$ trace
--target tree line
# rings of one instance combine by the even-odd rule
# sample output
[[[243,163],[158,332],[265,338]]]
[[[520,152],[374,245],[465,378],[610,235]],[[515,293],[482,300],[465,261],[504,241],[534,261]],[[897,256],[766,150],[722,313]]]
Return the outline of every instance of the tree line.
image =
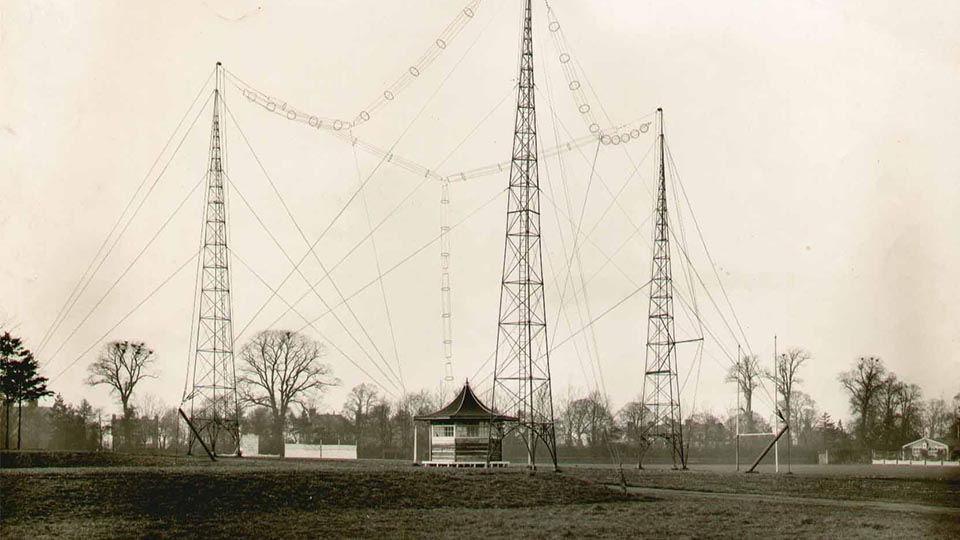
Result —
[[[848,396],[853,420],[846,426],[820,409],[804,388],[803,371],[811,359],[809,352],[795,346],[778,355],[772,369],[764,370],[756,357],[747,355],[729,369],[724,380],[739,390],[741,408],[721,412],[699,411],[684,418],[685,442],[693,459],[730,461],[737,443],[736,433],[773,432],[770,420],[754,411],[758,396],[772,404],[790,428],[783,440],[788,453],[795,448],[797,461],[815,461],[817,451],[830,450],[833,459],[863,460],[870,450],[893,450],[925,434],[940,439],[959,434],[960,392],[950,401],[939,398],[925,400],[919,387],[902,380],[875,357],[860,358],[838,376],[838,384]],[[354,386],[336,411],[322,411],[318,404],[326,388],[340,383],[324,361],[324,345],[296,332],[269,330],[256,335],[237,352],[237,380],[243,407],[241,432],[258,436],[260,453],[283,455],[285,443],[356,443],[360,457],[405,458],[413,455],[414,416],[442,408],[448,396],[424,390],[389,399],[374,385],[365,383]],[[156,353],[140,341],[109,341],[88,369],[86,384],[107,386],[120,404],[120,415],[106,414],[84,400],[74,407],[57,394],[51,407],[38,407],[38,400],[54,394],[38,371],[36,359],[19,339],[6,332],[0,337],[0,390],[4,412],[1,417],[4,448],[103,450],[107,434],[114,450],[185,451],[190,433],[180,423],[177,410],[138,390],[143,381],[156,376]],[[639,450],[645,416],[641,398],[615,409],[601,392],[570,388],[556,398],[556,434],[562,457],[573,459],[623,459]],[[766,441],[742,438],[740,447],[749,452]]]
[[[941,398],[924,400],[919,386],[900,379],[892,370],[888,370],[881,359],[876,357],[860,357],[851,370],[841,373],[839,381],[847,393],[854,416],[853,434],[863,447],[881,450],[897,450],[903,445],[924,435],[950,441],[956,445],[960,434],[958,419],[960,415],[960,393],[954,396],[952,404]]]

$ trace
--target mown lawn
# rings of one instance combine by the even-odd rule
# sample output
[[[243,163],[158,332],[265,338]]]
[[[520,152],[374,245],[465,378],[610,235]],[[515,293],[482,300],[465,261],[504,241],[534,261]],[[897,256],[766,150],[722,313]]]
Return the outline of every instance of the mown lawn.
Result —
[[[956,515],[882,511],[873,509],[828,507],[811,503],[759,502],[755,503],[718,499],[626,495],[602,484],[614,480],[610,470],[572,469],[565,473],[540,472],[531,476],[518,467],[508,471],[426,470],[388,462],[327,463],[265,460],[226,460],[213,464],[187,459],[171,461],[154,458],[140,466],[133,459],[119,460],[117,466],[3,469],[0,473],[0,538],[82,538],[86,539],[169,538],[596,538],[659,537],[669,532],[679,538],[875,538],[898,537],[951,538],[960,533]],[[684,482],[683,488],[737,486],[740,477],[733,475],[725,484],[722,476],[645,471],[634,478],[664,484]],[[765,480],[751,480],[749,487],[775,492],[776,486]],[[787,490],[801,491],[801,484],[789,484]],[[59,458],[58,466],[70,462]]]
[[[850,475],[828,474],[751,474],[695,470],[677,471],[658,469],[639,470],[632,468],[622,470],[627,485],[648,487],[728,493],[749,493],[852,500],[870,500],[915,503],[939,506],[960,507],[960,471],[955,468],[939,468],[937,477],[931,474],[930,468],[920,468],[917,477],[906,477],[898,470],[895,477],[878,472],[871,475],[869,468],[850,468]],[[570,468],[568,474],[598,482],[621,483],[619,472],[611,469]]]

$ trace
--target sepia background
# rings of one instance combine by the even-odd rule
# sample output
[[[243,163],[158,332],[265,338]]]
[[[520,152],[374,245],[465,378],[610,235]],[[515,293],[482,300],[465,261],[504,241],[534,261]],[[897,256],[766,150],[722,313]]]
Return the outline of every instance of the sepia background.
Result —
[[[851,415],[836,377],[862,355],[880,356],[903,380],[920,385],[926,397],[952,397],[960,384],[960,252],[955,239],[960,228],[960,6],[952,2],[680,2],[552,0],[552,5],[596,105],[613,124],[646,117],[663,106],[668,140],[693,212],[683,220],[693,263],[726,316],[720,318],[703,289],[697,293],[703,317],[720,339],[706,339],[701,361],[690,347],[679,352],[686,410],[726,411],[735,405],[735,387],[722,381],[738,341],[772,365],[773,345],[802,347],[813,355],[803,371],[803,389],[837,419]],[[144,205],[69,316],[41,350],[36,347],[117,219],[153,163],[168,139],[218,60],[240,80],[321,116],[351,118],[411,65],[463,6],[441,0],[292,2],[24,2],[0,1],[0,315],[35,351],[52,388],[72,402],[85,397],[97,406],[113,406],[106,389],[83,385],[87,366],[107,339],[141,339],[158,352],[158,376],[142,388],[172,406],[180,401],[189,350],[194,267],[172,274],[197,248],[204,200],[188,195],[205,172],[211,110],[189,112],[196,121]],[[260,161],[308,238],[315,239],[373,171],[369,181],[316,248],[325,264],[333,264],[368,234],[370,227],[398,208],[382,228],[333,274],[342,291],[355,291],[419,249],[424,249],[349,302],[385,360],[368,358],[329,316],[305,333],[337,344],[391,393],[443,385],[439,247],[440,185],[387,165],[330,135],[264,112],[228,85],[224,92],[232,114],[228,134],[230,179],[296,261],[307,248],[256,161]],[[602,386],[618,406],[637,397],[642,382],[647,304],[644,291],[628,296],[650,277],[650,227],[634,230],[652,211],[654,159],[642,160],[653,141],[653,132],[616,150],[589,146],[540,163],[540,178],[548,197],[582,210],[592,241],[581,248],[589,298],[558,311],[558,291],[548,289],[547,308],[553,341],[554,394]],[[357,137],[449,174],[510,159],[519,2],[486,0],[457,39],[401,96],[353,132]],[[503,246],[506,173],[451,186],[451,240],[454,383],[483,380],[493,368],[484,362],[494,348]],[[239,345],[286,311],[276,299],[251,323],[251,318],[270,293],[257,276],[277,285],[291,266],[252,213],[231,191],[231,244],[246,265],[233,261],[234,324]],[[536,2],[538,109],[543,145],[588,134],[565,84],[542,9]],[[547,282],[567,275],[561,238],[573,238],[552,202],[543,202]],[[333,349],[326,359],[341,384],[324,395],[320,407],[337,411],[348,388],[370,379]],[[183,199],[185,204],[120,281],[116,281]],[[389,383],[371,367],[376,361],[396,367],[403,384]],[[280,292],[292,301],[309,290],[296,276]],[[727,331],[726,294],[744,331]],[[308,295],[301,309],[312,318],[324,312],[321,303]],[[115,328],[116,324],[172,273],[171,281]],[[304,321],[289,313],[274,326],[299,330]],[[604,213],[620,185],[625,185],[613,212]],[[588,332],[577,330],[615,304]],[[711,257],[700,246],[692,215],[700,227]],[[321,269],[308,262],[303,272],[317,280]],[[685,326],[677,338],[697,337],[695,326]],[[327,286],[320,290],[332,303],[337,292]],[[639,174],[626,185],[634,162]]]

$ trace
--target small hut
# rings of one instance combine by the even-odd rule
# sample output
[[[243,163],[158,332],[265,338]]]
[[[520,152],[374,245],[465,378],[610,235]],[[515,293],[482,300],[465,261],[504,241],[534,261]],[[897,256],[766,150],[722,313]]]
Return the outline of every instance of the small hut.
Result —
[[[914,441],[903,445],[901,451],[903,460],[944,460],[949,458],[949,446],[942,442],[926,437]]]
[[[426,422],[429,427],[429,458],[421,464],[429,466],[478,467],[491,466],[502,467],[508,464],[502,460],[502,447],[501,443],[504,424],[518,421],[515,417],[499,414],[485,406],[476,396],[467,382],[456,397],[447,405],[439,410],[430,414],[415,416],[414,443],[414,459],[416,464],[418,458],[416,446],[418,422]]]

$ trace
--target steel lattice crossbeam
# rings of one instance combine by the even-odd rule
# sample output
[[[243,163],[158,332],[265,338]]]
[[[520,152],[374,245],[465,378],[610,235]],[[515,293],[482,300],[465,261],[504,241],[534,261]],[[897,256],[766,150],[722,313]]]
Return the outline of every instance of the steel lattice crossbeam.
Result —
[[[555,432],[546,324],[540,229],[540,194],[538,177],[531,2],[527,0],[525,4],[515,129],[508,195],[506,228],[496,360],[494,371],[493,406],[501,412],[518,418],[517,427],[527,446],[529,465],[535,466],[538,441],[546,445],[555,469],[557,465]]]
[[[239,408],[234,361],[230,270],[229,261],[227,218],[221,125],[223,105],[219,87],[223,69],[217,64],[218,87],[214,92],[213,115],[206,186],[206,199],[203,234],[202,263],[198,278],[198,321],[196,339],[196,352],[187,376],[192,380],[192,388],[184,399],[190,401],[189,420],[211,453],[238,453],[240,440],[239,427]]]
[[[643,406],[641,410],[641,440],[644,445],[640,458],[642,463],[643,452],[656,439],[664,439],[670,447],[674,467],[686,468],[686,457],[683,443],[682,422],[674,327],[673,288],[670,252],[668,210],[667,203],[662,110],[658,109],[659,134],[658,139],[660,160],[653,247],[652,271],[643,390]]]

